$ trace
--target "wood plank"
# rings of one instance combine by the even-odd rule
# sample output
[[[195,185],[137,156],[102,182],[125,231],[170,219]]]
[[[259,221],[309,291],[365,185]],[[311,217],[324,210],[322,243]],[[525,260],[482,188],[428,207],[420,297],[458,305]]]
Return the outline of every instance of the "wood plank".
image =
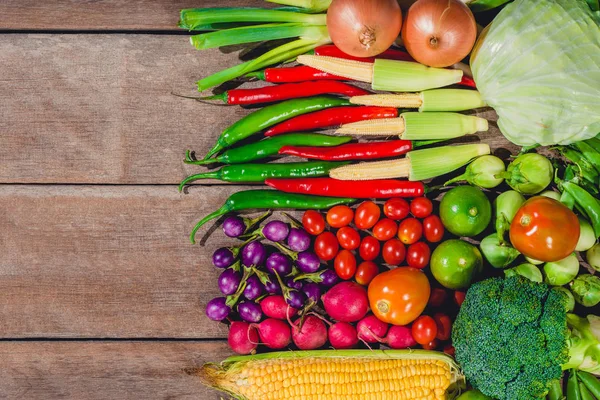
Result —
[[[156,30],[179,30],[177,26],[180,9],[196,7],[224,7],[228,6],[243,7],[264,7],[266,2],[258,0],[145,0],[99,0],[91,1],[69,0],[3,0],[0,4],[0,30],[143,30],[147,31]]]
[[[185,149],[194,149],[202,155],[211,147],[222,130],[249,112],[241,108],[204,104],[173,96],[171,92],[194,94],[196,79],[235,63],[235,55],[222,53],[218,50],[199,52],[190,46],[185,36],[130,35],[18,35],[0,35],[0,63],[4,72],[0,78],[0,139],[0,183],[118,183],[151,184],[176,183],[199,168],[184,165],[182,161]],[[494,126],[484,138],[496,147],[505,147],[508,143]],[[489,112],[484,115],[493,119],[495,113]]]
[[[215,391],[204,387],[198,378],[185,373],[184,369],[199,366],[205,362],[219,361],[230,354],[225,342],[9,342],[0,342],[0,398],[37,400],[54,399],[85,399],[89,400],[120,399],[187,399],[218,400],[222,397]]]
[[[226,186],[195,188],[192,195],[179,194],[174,186],[147,187],[133,186],[120,187],[100,186],[28,186],[0,185],[0,304],[1,338],[226,338],[226,326],[208,320],[204,313],[205,302],[219,294],[216,282],[219,272],[211,263],[212,252],[219,247],[236,243],[218,231],[208,238],[205,247],[190,245],[187,236],[197,220],[220,206],[229,195],[240,187]]]

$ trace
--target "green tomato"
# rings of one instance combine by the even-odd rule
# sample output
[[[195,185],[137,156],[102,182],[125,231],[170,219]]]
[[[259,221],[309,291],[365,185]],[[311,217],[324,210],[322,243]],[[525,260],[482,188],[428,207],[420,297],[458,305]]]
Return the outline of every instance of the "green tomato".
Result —
[[[505,268],[511,265],[516,259],[520,255],[519,251],[507,244],[501,244],[497,234],[493,233],[482,240],[480,244],[480,248],[486,260],[495,268]]]
[[[449,289],[458,290],[468,288],[473,280],[483,271],[483,258],[479,249],[471,244],[459,239],[453,239],[444,242],[435,249],[431,257],[430,264],[430,268],[434,277],[440,284]]]
[[[544,263],[543,261],[536,260],[532,258],[526,257],[525,256],[526,261],[531,264],[536,265],[540,265]]]
[[[539,194],[542,196],[554,199],[555,200],[560,201],[560,197],[561,197],[560,193],[556,192],[552,190],[547,190]]]
[[[447,230],[457,236],[473,237],[484,231],[491,221],[492,210],[490,201],[479,188],[471,186],[459,186],[448,191],[444,196],[440,204],[440,217]]]
[[[580,237],[575,249],[577,251],[586,251],[592,248],[596,242],[596,236],[592,227],[590,223],[586,220],[578,216],[580,228]]]
[[[538,267],[532,264],[528,263],[523,263],[514,268],[508,269],[504,271],[505,277],[509,277],[519,275],[524,277],[532,281],[542,283],[543,279],[542,273]]]
[[[579,262],[575,254],[572,254],[559,261],[546,263],[543,268],[547,283],[553,286],[562,286],[567,284],[577,277],[580,267]]]
[[[542,191],[552,182],[554,170],[551,162],[545,157],[536,153],[527,153],[519,156],[508,166],[505,178],[508,185],[515,190],[523,194],[530,195],[536,194]]]

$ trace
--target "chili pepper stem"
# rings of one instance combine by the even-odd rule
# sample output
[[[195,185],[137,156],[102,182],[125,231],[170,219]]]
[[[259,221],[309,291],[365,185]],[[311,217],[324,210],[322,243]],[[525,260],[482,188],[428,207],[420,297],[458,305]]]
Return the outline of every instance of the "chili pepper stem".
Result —
[[[217,142],[214,146],[206,155],[203,160],[204,161],[206,162],[216,154],[225,148],[220,142],[221,141],[217,141]]]
[[[266,79],[265,70],[260,70],[262,71],[257,71],[251,72],[245,75],[244,74],[244,78],[253,79],[257,79],[263,81],[267,80]]]
[[[218,218],[226,214],[231,211],[230,207],[226,204],[222,206],[222,207],[206,216],[197,223],[192,230],[189,237],[192,244],[196,244],[195,236],[198,230],[205,224],[211,220]]]
[[[213,171],[197,174],[192,175],[186,178],[180,183],[179,188],[179,192],[182,192],[183,188],[190,182],[198,180],[207,179],[220,179],[220,174],[218,169],[217,171]]]

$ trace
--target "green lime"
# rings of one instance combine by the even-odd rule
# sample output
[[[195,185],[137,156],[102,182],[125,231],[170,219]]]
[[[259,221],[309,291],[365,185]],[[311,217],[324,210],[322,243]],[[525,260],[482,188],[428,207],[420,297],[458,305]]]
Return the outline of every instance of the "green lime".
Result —
[[[448,191],[444,196],[440,205],[440,217],[445,228],[456,236],[474,237],[484,231],[491,221],[492,213],[491,203],[485,195],[479,188],[471,186],[459,186]]]
[[[440,244],[434,251],[431,257],[430,264],[431,271],[436,280],[442,285],[447,288],[455,290],[464,289],[469,287],[473,279],[483,271],[483,261],[482,254],[476,246],[459,239],[451,239]]]
[[[456,400],[491,400],[493,399],[481,393],[480,391],[474,389],[466,392],[459,396]]]

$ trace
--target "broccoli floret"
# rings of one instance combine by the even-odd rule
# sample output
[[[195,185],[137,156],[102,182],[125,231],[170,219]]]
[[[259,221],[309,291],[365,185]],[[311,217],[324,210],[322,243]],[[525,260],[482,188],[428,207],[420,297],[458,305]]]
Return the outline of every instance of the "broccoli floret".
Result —
[[[552,381],[560,378],[562,374],[561,364],[565,363],[568,350],[568,333],[565,308],[566,300],[561,294],[546,285],[530,281],[519,276],[515,276],[506,279],[494,278],[475,284],[469,289],[453,328],[452,337],[457,359],[467,378],[475,388],[487,395],[499,400],[523,400],[541,398],[546,395]]]

